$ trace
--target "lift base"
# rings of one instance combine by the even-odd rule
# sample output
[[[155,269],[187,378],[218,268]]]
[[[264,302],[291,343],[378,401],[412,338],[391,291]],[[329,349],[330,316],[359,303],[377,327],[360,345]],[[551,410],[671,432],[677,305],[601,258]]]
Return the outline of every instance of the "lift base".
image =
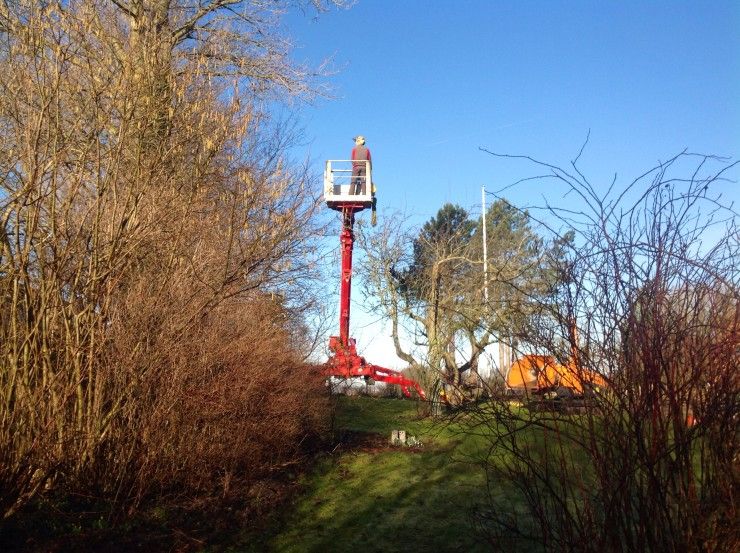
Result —
[[[422,400],[426,399],[425,393],[417,382],[404,376],[402,373],[366,362],[365,358],[357,354],[355,340],[351,337],[347,347],[343,347],[339,337],[333,336],[329,342],[329,347],[333,354],[326,364],[326,375],[341,378],[364,377],[375,381],[398,385],[405,397],[411,397],[410,388],[414,389]]]

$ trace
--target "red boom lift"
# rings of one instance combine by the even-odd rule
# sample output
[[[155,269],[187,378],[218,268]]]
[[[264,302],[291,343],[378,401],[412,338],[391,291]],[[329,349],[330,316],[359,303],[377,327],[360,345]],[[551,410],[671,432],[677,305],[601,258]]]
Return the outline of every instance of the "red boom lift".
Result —
[[[417,382],[404,376],[399,372],[369,363],[361,356],[357,354],[355,339],[349,336],[351,282],[352,274],[353,229],[355,214],[370,207],[375,213],[375,192],[372,183],[370,162],[366,161],[330,160],[326,162],[324,174],[324,198],[329,208],[339,211],[342,217],[341,246],[341,275],[339,336],[330,336],[329,347],[331,354],[326,366],[326,375],[340,378],[363,377],[368,381],[376,381],[399,385],[404,395],[410,397],[410,388],[415,389],[421,399],[425,399],[425,393]],[[365,175],[353,177],[365,181],[358,187],[352,179],[352,163],[362,163],[366,165]],[[353,194],[355,188],[363,188],[366,192]]]

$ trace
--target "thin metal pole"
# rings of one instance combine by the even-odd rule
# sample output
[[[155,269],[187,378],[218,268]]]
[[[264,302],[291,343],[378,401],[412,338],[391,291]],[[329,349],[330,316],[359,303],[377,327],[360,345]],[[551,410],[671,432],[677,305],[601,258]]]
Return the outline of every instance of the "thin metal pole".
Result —
[[[483,261],[484,283],[484,313],[488,313],[489,308],[488,303],[488,281],[487,258],[487,220],[485,186],[482,186],[482,226],[483,230],[482,234],[483,246]],[[488,369],[495,364],[491,361]]]
[[[485,186],[482,186],[482,223],[483,231],[482,235],[483,241],[483,260],[484,282],[484,298],[486,309],[488,305],[488,280],[487,257],[487,228],[486,205]]]

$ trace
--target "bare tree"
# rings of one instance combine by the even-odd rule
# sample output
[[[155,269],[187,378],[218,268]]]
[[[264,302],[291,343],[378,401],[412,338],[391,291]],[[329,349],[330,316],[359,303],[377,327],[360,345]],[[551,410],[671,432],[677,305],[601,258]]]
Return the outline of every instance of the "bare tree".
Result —
[[[717,192],[736,163],[683,152],[647,172],[619,191],[612,186],[601,196],[573,162],[570,170],[531,160],[582,201],[583,210],[548,209],[550,224],[576,230],[576,236],[559,268],[565,276],[551,301],[543,305],[542,316],[531,320],[523,347],[561,359],[570,357],[576,376],[597,373],[608,383],[605,389],[591,399],[587,412],[573,416],[559,411],[533,411],[512,403],[494,402],[471,412],[470,424],[487,426],[492,435],[490,452],[482,461],[489,477],[491,503],[479,513],[479,524],[495,549],[506,543],[532,540],[546,551],[733,551],[738,545],[736,501],[738,444],[740,294],[737,216]]]
[[[530,226],[528,218],[502,200],[493,204],[486,214],[490,230],[488,246],[492,254],[490,279],[484,283],[480,223],[470,220],[466,211],[458,206],[446,205],[418,231],[404,231],[402,223],[392,218],[375,234],[363,234],[362,241],[368,259],[365,276],[368,285],[367,296],[379,313],[390,318],[396,354],[418,372],[428,387],[441,377],[449,386],[448,393],[450,401],[462,401],[465,396],[463,375],[468,371],[476,374],[480,357],[487,346],[515,335],[527,314],[526,306],[544,289],[549,277],[544,264],[546,251],[542,241]],[[487,288],[489,292],[487,303],[483,292]]]

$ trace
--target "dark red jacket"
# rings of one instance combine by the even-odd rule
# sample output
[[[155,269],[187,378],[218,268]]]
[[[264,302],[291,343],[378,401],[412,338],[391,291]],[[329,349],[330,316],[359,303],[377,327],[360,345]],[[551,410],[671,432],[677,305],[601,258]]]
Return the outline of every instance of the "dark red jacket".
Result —
[[[351,160],[366,160],[371,162],[371,154],[369,150],[366,146],[362,145],[358,145],[352,149]],[[358,167],[364,167],[364,164],[357,164]]]

